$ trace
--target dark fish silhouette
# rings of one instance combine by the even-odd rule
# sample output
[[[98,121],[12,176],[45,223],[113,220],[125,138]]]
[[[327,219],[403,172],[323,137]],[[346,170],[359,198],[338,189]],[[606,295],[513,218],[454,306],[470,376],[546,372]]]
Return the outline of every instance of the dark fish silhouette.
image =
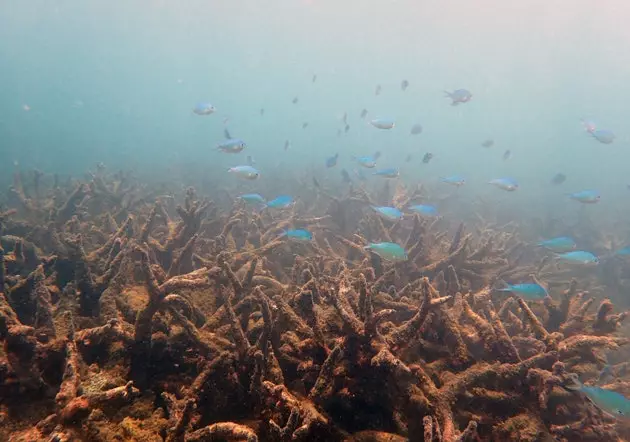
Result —
[[[350,127],[347,123],[344,129],[345,133],[347,133],[350,129]]]
[[[347,122],[347,112],[344,112],[342,119],[342,120],[345,125],[349,124]]]
[[[424,164],[428,164],[431,160],[433,158],[433,154],[429,152],[427,152],[423,157],[422,163],[423,162]]]
[[[412,155],[410,154],[408,155],[407,156],[405,160],[406,162],[410,162],[412,159]]]
[[[304,130],[307,126],[308,128],[309,123],[308,122],[304,122],[302,125],[302,127]]]
[[[552,178],[551,182],[556,185],[559,185],[565,182],[567,178],[567,176],[566,175],[562,173],[558,173]]]
[[[325,162],[326,167],[329,168],[336,166],[339,155],[337,152],[335,155],[327,158]]]
[[[368,113],[367,109],[364,108],[361,112],[360,117],[360,118],[364,119],[367,115]]]
[[[293,104],[297,104],[299,100],[299,99],[296,95],[292,101]]]
[[[417,135],[421,133],[422,133],[423,128],[422,127],[420,124],[414,124],[411,129],[410,132],[411,135]]]
[[[315,187],[320,188],[321,188],[321,187],[318,181],[315,177],[312,177],[312,180]]]
[[[231,135],[227,128],[225,128],[224,131],[224,137],[227,139],[232,139]]]
[[[312,78],[312,83],[315,83],[317,79],[317,74],[314,74]]]
[[[486,139],[482,144],[481,143],[482,147],[489,148],[493,146],[494,144],[494,140],[492,139]]]
[[[380,159],[381,153],[382,152],[378,151],[374,153],[373,158],[374,160],[378,160],[379,157]]]
[[[266,109],[262,108],[260,110],[260,115],[263,116],[265,112],[265,110]]]
[[[286,140],[284,146],[284,150],[287,151],[289,149],[290,145],[290,141],[288,140]]]
[[[352,183],[352,180],[348,172],[344,169],[341,170],[342,180],[347,183]]]
[[[401,88],[403,92],[404,91],[408,88],[409,84],[410,83],[406,80],[402,80],[401,84]]]
[[[511,158],[511,154],[512,155],[510,150],[506,150],[503,155],[503,160],[505,161]]]
[[[377,85],[375,90],[375,94],[376,96],[380,95],[381,91],[382,90],[381,85]]]

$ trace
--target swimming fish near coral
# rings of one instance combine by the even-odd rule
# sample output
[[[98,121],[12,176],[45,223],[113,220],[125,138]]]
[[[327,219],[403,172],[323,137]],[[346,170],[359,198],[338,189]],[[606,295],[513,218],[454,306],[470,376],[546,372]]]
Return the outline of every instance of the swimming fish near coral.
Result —
[[[370,124],[375,127],[379,129],[383,129],[386,130],[391,129],[395,127],[395,121],[391,119],[381,118],[379,119],[374,119],[370,121]]]
[[[361,112],[360,117],[361,119],[365,119],[365,118],[368,114],[368,113],[367,109],[364,108]]]
[[[365,249],[374,252],[382,258],[387,260],[396,261],[405,261],[409,258],[407,254],[403,247],[395,243],[387,242],[383,242],[379,243],[371,243],[363,248]]]
[[[357,162],[360,166],[367,168],[372,168],[376,167],[376,160],[377,159],[372,156],[366,156],[362,157],[353,157]]]
[[[583,190],[583,191],[567,194],[570,198],[579,202],[586,204],[594,204],[600,201],[601,197],[598,191],[592,190]]]
[[[501,158],[505,161],[509,160],[510,159],[512,155],[511,150],[506,150]]]
[[[325,162],[325,164],[327,168],[331,168],[337,165],[337,163],[339,155],[337,152],[335,155],[327,158]]]
[[[266,207],[275,209],[280,208],[287,208],[293,204],[293,199],[291,196],[287,195],[281,195],[270,201],[266,204]]]
[[[239,139],[229,139],[217,145],[217,149],[225,153],[239,153],[244,150],[246,146],[245,142]]]
[[[607,414],[616,418],[621,418],[628,419],[630,416],[630,400],[623,395],[615,391],[592,385],[584,385],[578,381],[576,386],[568,387],[564,387],[570,390],[578,391],[588,398],[594,405]]]
[[[510,178],[497,178],[499,179],[494,179],[488,182],[491,184],[503,190],[508,191],[513,191],[517,190],[519,186],[518,184],[514,179]]]
[[[494,144],[494,140],[492,139],[487,139],[480,145],[485,148],[489,148],[493,146]]]
[[[598,141],[603,144],[612,144],[616,138],[616,136],[611,130],[605,129],[597,129],[588,133],[594,138]]]
[[[352,183],[352,180],[348,172],[344,169],[341,170],[342,179],[344,182],[349,184]]]
[[[599,264],[599,258],[593,254],[589,252],[585,251],[572,251],[557,255],[556,258],[561,261],[570,264],[577,264],[591,266]]]
[[[382,206],[371,206],[373,210],[374,210],[381,216],[386,219],[392,221],[400,220],[403,216],[402,212],[398,209],[394,207]]]
[[[412,126],[410,132],[411,135],[417,135],[422,133],[423,129],[422,125],[417,123]]]
[[[577,246],[575,242],[572,238],[568,237],[557,237],[550,239],[541,241],[537,245],[553,252],[560,253],[567,252],[575,249]]]
[[[408,88],[409,84],[409,80],[408,82],[405,78],[405,80],[402,80],[401,85],[401,90],[404,91]]]
[[[395,178],[399,176],[399,170],[395,168],[387,168],[385,169],[381,169],[377,170],[372,174],[388,178]]]
[[[426,216],[437,216],[438,213],[436,207],[430,205],[418,204],[419,205],[415,205],[409,206],[409,209],[421,215]]]
[[[244,194],[239,196],[239,198],[248,204],[265,204],[265,198],[260,195],[256,193],[252,193],[254,194]]]
[[[260,174],[258,170],[251,166],[247,165],[243,165],[241,166],[236,166],[229,169],[228,168],[228,172],[232,173],[241,178],[251,180],[255,180],[259,178]]]
[[[469,102],[472,98],[471,92],[465,89],[458,89],[452,92],[445,91],[445,96],[452,100],[451,106],[456,106],[461,103],[465,103]]]
[[[511,292],[520,297],[527,300],[541,300],[547,297],[548,293],[546,289],[539,284],[531,283],[525,283],[521,284],[508,285],[504,288],[496,289],[496,291],[503,292]]]
[[[567,178],[568,177],[564,174],[562,173],[558,173],[552,178],[551,182],[552,184],[559,185],[565,182]]]
[[[193,109],[193,112],[198,115],[210,115],[216,112],[216,108],[211,104],[206,102],[200,102],[202,103],[197,103]]]
[[[465,183],[465,179],[460,176],[454,175],[453,176],[443,177],[440,178],[442,182],[453,185],[457,187],[462,187]]]
[[[423,157],[422,161],[424,164],[428,164],[431,160],[433,158],[433,154],[429,152],[427,152]]]
[[[285,230],[280,237],[285,237],[296,240],[301,241],[312,241],[313,237],[312,233],[306,230],[302,229],[295,229],[293,230]]]

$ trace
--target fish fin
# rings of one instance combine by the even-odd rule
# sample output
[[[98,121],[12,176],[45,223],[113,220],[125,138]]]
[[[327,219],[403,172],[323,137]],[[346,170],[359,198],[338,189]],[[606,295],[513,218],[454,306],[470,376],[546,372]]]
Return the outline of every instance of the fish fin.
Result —
[[[443,96],[446,97],[450,98],[452,97],[452,93],[448,91],[445,90],[443,91],[445,95]]]

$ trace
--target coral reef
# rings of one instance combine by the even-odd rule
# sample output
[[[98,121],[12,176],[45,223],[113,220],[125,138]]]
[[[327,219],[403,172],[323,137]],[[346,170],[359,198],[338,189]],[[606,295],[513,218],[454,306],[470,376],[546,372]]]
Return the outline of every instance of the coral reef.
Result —
[[[367,208],[377,201],[392,200],[399,208],[422,196],[423,190],[386,187],[376,194],[354,187],[336,196],[321,188],[312,189],[292,208],[254,213],[238,201],[230,206],[200,199],[191,187],[182,194],[182,206],[156,186],[150,189],[123,173],[109,175],[101,167],[85,181],[61,183],[35,172],[31,177],[17,174],[0,219],[0,439],[15,441],[288,441],[292,440],[351,441],[613,441],[630,435],[628,429],[564,386],[573,377],[594,382],[610,358],[615,390],[630,393],[626,362],[615,363],[614,351],[630,342],[618,333],[627,313],[617,313],[597,275],[558,268],[519,237],[518,229],[478,220],[451,231],[446,220],[409,217],[397,222],[384,221]],[[505,281],[535,280],[547,287],[551,295],[542,302],[529,302],[492,290]],[[394,241],[406,247],[408,260],[391,264],[362,248],[371,241]],[[284,228],[307,228],[315,232],[313,241],[305,243],[278,237]]]

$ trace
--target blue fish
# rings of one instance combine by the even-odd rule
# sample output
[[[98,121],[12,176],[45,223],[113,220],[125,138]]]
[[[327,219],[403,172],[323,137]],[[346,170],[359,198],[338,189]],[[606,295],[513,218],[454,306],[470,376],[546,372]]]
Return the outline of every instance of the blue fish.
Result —
[[[244,194],[239,197],[241,199],[246,203],[249,204],[263,204],[265,203],[265,199],[260,195],[255,193],[251,194]]]
[[[561,253],[570,251],[575,249],[577,246],[575,242],[572,238],[568,237],[557,237],[548,240],[540,241],[537,245],[545,248],[549,250],[557,253]]]
[[[460,176],[454,175],[453,176],[445,177],[440,177],[441,181],[455,186],[458,187],[463,186],[465,183],[465,179]]]
[[[391,119],[383,118],[379,119],[374,119],[370,121],[370,124],[375,127],[379,129],[391,129],[395,127],[395,121]]]
[[[266,207],[271,208],[285,208],[289,207],[293,203],[293,199],[291,196],[285,195],[281,195],[270,201],[266,204]]]
[[[456,106],[461,103],[465,103],[469,102],[472,98],[471,92],[465,89],[458,89],[452,92],[445,91],[445,96],[452,100],[451,106]]]
[[[557,255],[557,259],[567,263],[572,263],[591,266],[599,264],[599,258],[593,254],[589,252],[583,251],[571,251],[573,252],[568,252]]]
[[[376,160],[377,159],[372,156],[366,156],[362,157],[356,157],[354,158],[358,163],[361,166],[367,168],[372,168],[376,167]]]
[[[239,139],[229,139],[217,145],[217,149],[223,152],[228,153],[239,153],[244,150],[246,146],[245,142]]]
[[[600,201],[601,197],[599,193],[595,190],[584,190],[582,191],[568,194],[569,198],[587,204],[594,204]]]
[[[497,178],[499,179],[494,179],[489,182],[489,184],[491,184],[503,190],[508,191],[513,191],[517,190],[519,186],[518,184],[514,179],[510,178]]]
[[[504,292],[511,292],[522,298],[529,300],[541,300],[547,297],[548,293],[546,289],[539,284],[529,283],[520,284],[508,285],[508,287],[504,288],[497,289],[497,291]]]
[[[605,129],[595,129],[589,133],[598,141],[603,144],[612,144],[616,137],[616,136],[611,130]]]
[[[577,387],[566,387],[566,388],[580,392],[586,396],[591,402],[604,412],[614,417],[627,419],[630,415],[630,400],[621,394],[612,390],[608,390],[598,386],[584,385],[578,381]]]
[[[620,249],[615,252],[615,255],[620,256],[630,256],[630,246],[626,246],[626,247]]]
[[[229,169],[228,168],[228,172],[232,173],[241,178],[251,180],[255,180],[259,178],[260,174],[258,170],[251,166],[247,165],[242,166],[236,166]]]
[[[325,162],[326,167],[329,168],[336,166],[338,159],[339,155],[338,153],[333,156],[327,158]]]
[[[436,207],[429,205],[417,204],[419,205],[415,205],[409,206],[409,209],[415,212],[425,216],[436,216],[438,215]]]
[[[382,206],[380,207],[374,206],[371,207],[377,212],[384,218],[388,220],[395,221],[401,219],[403,216],[402,212],[398,209],[394,207]]]
[[[193,112],[198,115],[210,115],[216,112],[216,108],[211,104],[206,102],[200,102],[202,103],[197,103],[193,109]]]
[[[399,172],[398,169],[392,168],[388,168],[384,169],[380,169],[374,172],[373,175],[384,176],[382,177],[389,178],[395,178],[399,176]]]
[[[404,261],[408,259],[407,253],[405,251],[401,246],[395,243],[387,242],[382,242],[380,243],[371,243],[363,248],[363,249],[372,251],[381,257],[381,258],[393,261]]]
[[[293,230],[285,230],[280,237],[286,236],[290,239],[301,241],[312,241],[313,237],[312,233],[306,230],[302,229],[295,229]]]

